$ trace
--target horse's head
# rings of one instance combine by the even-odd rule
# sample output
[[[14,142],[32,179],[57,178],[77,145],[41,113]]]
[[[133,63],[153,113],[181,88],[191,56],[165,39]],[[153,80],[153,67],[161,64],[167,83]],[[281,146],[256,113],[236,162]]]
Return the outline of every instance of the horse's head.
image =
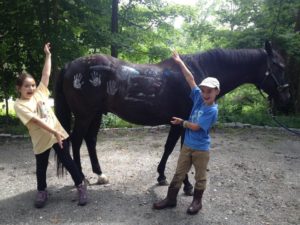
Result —
[[[271,45],[270,42],[266,41],[265,46],[265,51],[267,55],[267,64],[264,77],[262,81],[260,82],[259,87],[261,89],[265,91],[269,96],[269,100],[274,102],[276,106],[282,106],[287,105],[288,102],[290,98],[289,87],[288,83],[286,82],[285,73],[285,66],[283,58],[274,50],[273,50]]]

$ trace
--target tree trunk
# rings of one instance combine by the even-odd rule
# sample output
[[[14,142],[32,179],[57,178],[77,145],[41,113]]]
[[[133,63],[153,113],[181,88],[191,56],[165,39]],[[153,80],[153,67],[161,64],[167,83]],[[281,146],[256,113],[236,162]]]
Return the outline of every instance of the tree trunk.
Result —
[[[119,0],[112,0],[112,14],[111,27],[111,31],[113,38],[113,40],[111,44],[111,56],[118,58],[118,52],[117,47],[115,41],[114,41],[116,36],[118,32],[118,8]]]
[[[296,84],[298,84],[296,88],[296,98],[295,109],[297,113],[300,113],[300,78],[299,80],[300,75],[300,71],[299,64],[300,64],[299,60],[297,61],[295,65],[294,65],[296,69],[296,73],[298,81]],[[299,34],[297,35],[300,36],[299,31],[300,33],[300,8],[298,8],[297,15],[296,19],[295,32]]]
[[[9,98],[5,97],[5,101],[6,111],[6,116],[9,117],[9,108],[8,99]]]
[[[58,9],[59,5],[58,0],[53,0],[52,3],[53,13],[52,18],[53,16],[53,25],[51,35],[51,40],[56,40],[56,39],[59,35],[58,26],[58,22],[59,18]],[[51,84],[55,85],[55,80],[57,75],[58,75],[59,70],[59,66],[58,55],[57,54],[53,54],[52,57],[52,75],[54,82]],[[53,43],[54,47],[54,49],[60,47],[55,44],[57,43]],[[54,87],[53,85],[53,89],[54,91]]]

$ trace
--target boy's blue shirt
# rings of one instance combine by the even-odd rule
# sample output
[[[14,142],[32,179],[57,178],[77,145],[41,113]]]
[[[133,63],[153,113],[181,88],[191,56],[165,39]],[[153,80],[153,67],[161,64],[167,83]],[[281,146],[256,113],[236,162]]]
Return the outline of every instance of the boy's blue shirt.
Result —
[[[200,129],[196,131],[192,131],[191,129],[186,129],[185,134],[184,144],[192,149],[197,150],[208,151],[210,148],[210,137],[209,133],[210,129],[217,120],[218,114],[218,105],[214,104],[209,106],[205,105],[202,97],[200,88],[197,86],[192,89],[190,96],[193,102],[193,107],[188,121],[199,125]]]

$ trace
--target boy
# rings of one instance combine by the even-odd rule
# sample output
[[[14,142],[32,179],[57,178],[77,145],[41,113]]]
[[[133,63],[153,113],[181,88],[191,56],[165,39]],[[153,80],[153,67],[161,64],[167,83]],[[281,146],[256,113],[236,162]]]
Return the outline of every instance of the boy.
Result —
[[[212,77],[208,77],[203,80],[198,87],[195,82],[193,75],[186,66],[176,51],[174,51],[172,56],[174,60],[179,66],[186,80],[191,88],[191,97],[193,101],[193,107],[188,121],[184,121],[183,119],[175,117],[172,118],[171,123],[175,125],[181,125],[186,129],[184,142],[179,156],[176,171],[168,189],[167,197],[165,199],[153,204],[153,208],[158,210],[170,207],[175,207],[177,203],[177,197],[178,193],[186,174],[190,169],[192,165],[195,167],[195,180],[196,180],[193,200],[187,211],[188,214],[196,214],[202,207],[202,199],[203,193],[206,187],[206,172],[209,159],[210,138],[209,131],[212,125],[216,122],[218,113],[218,107],[215,103],[215,100],[220,91],[220,85],[218,80]]]

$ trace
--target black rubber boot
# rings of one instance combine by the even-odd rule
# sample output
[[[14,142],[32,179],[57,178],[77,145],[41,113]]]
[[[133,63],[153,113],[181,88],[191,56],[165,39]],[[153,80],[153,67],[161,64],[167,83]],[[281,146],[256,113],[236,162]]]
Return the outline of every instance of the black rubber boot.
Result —
[[[177,197],[179,190],[179,188],[177,188],[169,187],[168,190],[167,197],[164,199],[160,201],[153,204],[153,209],[157,209],[158,210],[162,209],[175,207],[177,204]]]
[[[187,213],[191,215],[197,214],[202,207],[202,198],[204,190],[200,190],[194,189],[194,195],[193,200],[191,204],[187,210]]]

